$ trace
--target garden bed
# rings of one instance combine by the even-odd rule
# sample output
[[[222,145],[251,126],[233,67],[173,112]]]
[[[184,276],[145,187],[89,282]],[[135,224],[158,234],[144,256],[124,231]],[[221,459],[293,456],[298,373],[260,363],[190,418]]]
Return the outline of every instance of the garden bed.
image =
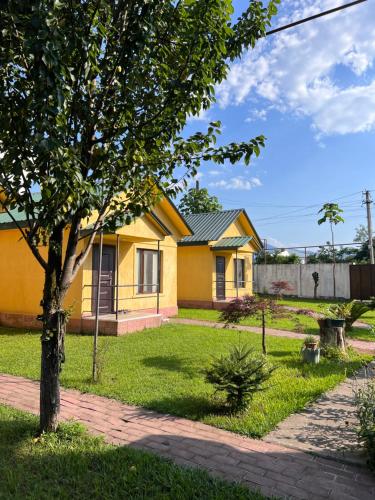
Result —
[[[256,394],[248,412],[239,416],[232,416],[220,410],[222,402],[214,398],[212,386],[205,382],[203,370],[210,364],[213,355],[217,356],[227,352],[229,347],[240,340],[261,351],[261,336],[247,332],[171,324],[158,329],[149,330],[119,338],[100,338],[100,348],[104,351],[102,381],[96,385],[90,382],[91,369],[92,337],[69,334],[66,340],[66,362],[62,372],[61,379],[64,386],[115,398],[125,402],[150,408],[162,412],[182,416],[246,435],[256,437],[265,435],[287,416],[301,409],[320,395],[335,386],[371,358],[355,354],[348,362],[340,362],[323,359],[319,365],[308,365],[301,362],[300,355],[301,341],[269,336],[267,340],[269,361],[278,366],[267,386],[266,390]],[[1,329],[0,372],[23,376],[38,380],[40,365],[40,334]]]

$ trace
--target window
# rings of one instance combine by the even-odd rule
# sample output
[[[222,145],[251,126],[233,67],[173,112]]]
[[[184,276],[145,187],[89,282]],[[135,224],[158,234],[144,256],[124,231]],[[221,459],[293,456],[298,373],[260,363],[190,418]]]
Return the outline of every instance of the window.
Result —
[[[138,269],[138,293],[157,293],[158,289],[158,252],[153,250],[137,249]]]
[[[236,288],[244,288],[245,286],[245,260],[243,259],[234,259],[234,283]]]

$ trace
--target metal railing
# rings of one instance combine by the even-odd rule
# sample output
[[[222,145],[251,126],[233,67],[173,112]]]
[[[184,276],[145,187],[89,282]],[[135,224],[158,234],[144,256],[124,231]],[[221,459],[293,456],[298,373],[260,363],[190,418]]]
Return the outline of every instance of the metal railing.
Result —
[[[155,298],[156,302],[155,306],[157,313],[159,313],[160,305],[160,298],[161,288],[159,283],[141,283],[121,285],[120,284],[108,285],[101,283],[100,286],[100,295],[102,295],[102,291],[108,291],[110,288],[111,297],[104,297],[100,296],[99,301],[99,314],[115,314],[117,320],[120,313],[125,314],[131,312],[131,309],[121,307],[120,302],[129,301],[140,299],[151,299]],[[98,284],[83,285],[83,294],[82,301],[83,305],[82,312],[84,314],[91,313],[93,316],[95,313],[97,298]],[[131,295],[123,297],[120,296],[120,289],[132,289]],[[110,312],[101,313],[100,309],[109,305],[113,307],[109,307]],[[90,295],[86,297],[84,290],[86,289],[90,289]],[[85,308],[88,301],[91,303],[90,308]],[[152,290],[139,291],[140,288],[144,289],[150,289]],[[100,305],[104,302],[106,303],[104,306]]]
[[[235,297],[239,297],[242,291],[248,294],[250,286],[253,287],[254,280],[213,280],[213,298],[217,300],[226,300],[226,298],[235,298],[230,293],[235,293]],[[218,284],[224,284],[224,297],[218,296],[217,295],[218,288]],[[231,286],[227,286],[228,283]]]

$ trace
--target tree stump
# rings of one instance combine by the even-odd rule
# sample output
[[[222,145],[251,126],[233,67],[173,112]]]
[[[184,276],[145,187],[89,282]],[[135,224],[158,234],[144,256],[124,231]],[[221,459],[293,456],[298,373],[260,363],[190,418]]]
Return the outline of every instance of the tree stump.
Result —
[[[346,348],[345,327],[339,327],[327,326],[327,323],[325,319],[318,320],[320,331],[320,341],[322,346],[326,345],[327,346],[331,346],[339,349],[345,353],[346,352]]]

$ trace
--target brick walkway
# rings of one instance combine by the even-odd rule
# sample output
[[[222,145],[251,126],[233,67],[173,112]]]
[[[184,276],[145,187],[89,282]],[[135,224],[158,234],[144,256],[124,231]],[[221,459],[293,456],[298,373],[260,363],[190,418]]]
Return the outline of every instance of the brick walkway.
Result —
[[[200,326],[209,326],[215,328],[225,328],[225,324],[213,321],[199,320],[184,318],[170,318],[169,321],[174,323],[195,325]],[[373,354],[375,355],[375,342],[352,339],[347,339],[349,345],[361,352]],[[270,328],[266,328],[267,335],[281,337],[297,339],[303,339],[306,335],[295,332]],[[261,328],[257,327],[240,325],[231,325],[230,328],[242,331],[247,331],[259,334],[263,333],[262,332]]]
[[[127,445],[149,451],[171,459],[179,465],[206,468],[210,473],[231,481],[239,481],[253,489],[259,489],[266,495],[303,500],[335,499],[340,500],[373,500],[375,496],[375,478],[364,470],[310,455],[275,444],[243,437],[196,422],[168,415],[164,415],[95,395],[85,394],[72,390],[61,390],[61,416],[63,420],[76,419],[83,423],[92,433],[104,435],[107,442],[119,445]],[[39,387],[37,383],[20,377],[0,374],[0,402],[33,413],[38,414]]]

